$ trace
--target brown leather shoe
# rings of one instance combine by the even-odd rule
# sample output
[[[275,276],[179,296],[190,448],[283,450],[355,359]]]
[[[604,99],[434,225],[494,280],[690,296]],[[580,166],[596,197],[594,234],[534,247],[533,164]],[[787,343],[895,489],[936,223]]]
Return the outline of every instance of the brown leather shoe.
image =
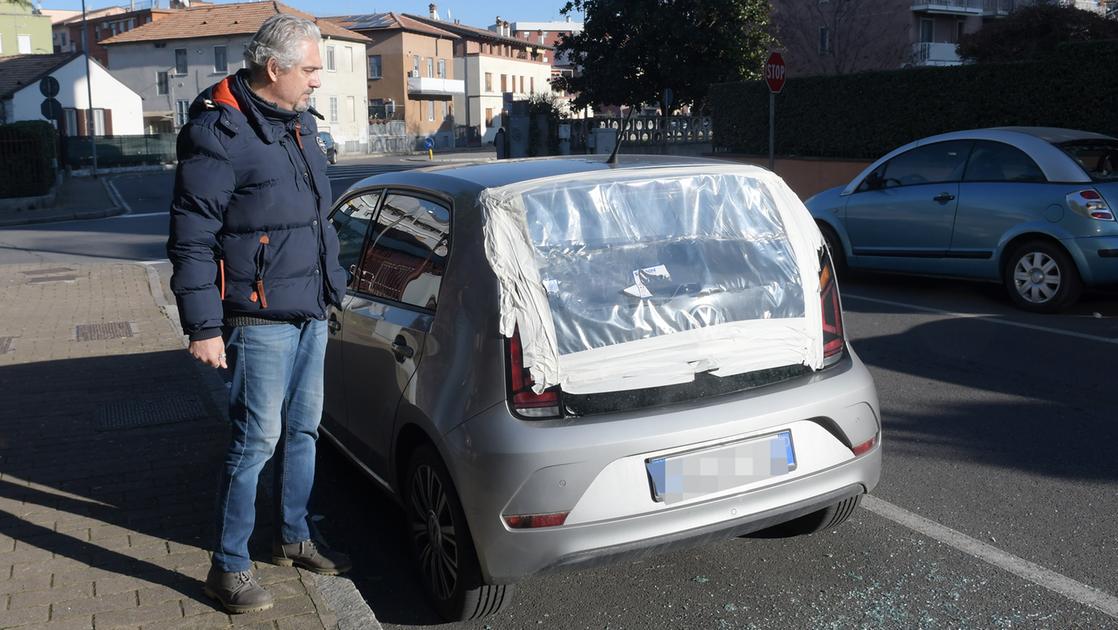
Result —
[[[297,566],[312,572],[325,575],[337,575],[348,571],[352,566],[350,559],[346,554],[329,550],[320,550],[312,539],[299,542],[287,544],[277,544],[273,546],[272,563],[281,566]]]
[[[206,595],[218,601],[227,612],[236,614],[269,610],[273,605],[273,598],[271,594],[258,584],[251,571],[235,572],[222,572],[215,567],[211,567],[205,583],[204,590]]]

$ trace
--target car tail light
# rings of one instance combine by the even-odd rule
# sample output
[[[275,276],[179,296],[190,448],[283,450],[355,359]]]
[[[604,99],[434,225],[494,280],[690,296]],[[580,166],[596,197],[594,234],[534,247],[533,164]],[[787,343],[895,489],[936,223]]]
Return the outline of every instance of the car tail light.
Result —
[[[554,527],[563,525],[569,513],[570,512],[558,512],[560,513],[542,514],[518,515],[507,515],[503,517],[505,522],[510,528],[517,529],[523,529],[549,527]]]
[[[1067,206],[1072,210],[1089,218],[1104,221],[1115,221],[1115,216],[1107,203],[1100,193],[1094,189],[1084,189],[1066,195]]]
[[[533,390],[534,381],[528,369],[523,366],[522,344],[517,329],[507,343],[509,377],[510,407],[519,416],[531,419],[561,418],[560,392],[557,387],[546,390],[538,395]]]
[[[842,358],[845,348],[845,341],[842,316],[840,294],[829,255],[824,247],[822,255],[819,281],[822,312],[822,326],[824,349],[823,353],[824,367],[834,365]]]
[[[876,435],[867,441],[852,447],[853,454],[857,457],[866,453],[873,449],[877,442],[877,435]]]

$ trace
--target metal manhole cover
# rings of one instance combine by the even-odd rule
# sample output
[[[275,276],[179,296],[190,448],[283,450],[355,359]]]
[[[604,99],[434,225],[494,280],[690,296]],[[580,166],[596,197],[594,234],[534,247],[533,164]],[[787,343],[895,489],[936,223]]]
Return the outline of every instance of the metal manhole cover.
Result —
[[[47,275],[75,271],[71,268],[61,267],[56,268],[40,269],[24,271],[22,273],[29,276],[38,275]]]
[[[156,399],[121,401],[116,401],[100,405],[95,411],[95,428],[99,431],[122,430],[126,429],[178,423],[204,418],[209,415],[200,399],[194,395],[169,395]]]
[[[27,284],[36,284],[58,282],[71,282],[76,280],[79,276],[50,276],[46,277],[39,277],[33,278],[27,281]]]
[[[0,337],[0,354],[4,354],[10,351],[12,343],[15,337],[7,336],[5,337]]]
[[[80,324],[76,326],[75,331],[77,341],[86,341],[114,339],[131,337],[133,336],[131,326],[129,322],[105,322],[107,323],[84,324]]]

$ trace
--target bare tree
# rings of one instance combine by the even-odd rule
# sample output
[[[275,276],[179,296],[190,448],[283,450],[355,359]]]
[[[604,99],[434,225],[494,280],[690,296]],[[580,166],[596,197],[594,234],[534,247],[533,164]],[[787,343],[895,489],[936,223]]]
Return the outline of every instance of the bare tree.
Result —
[[[789,73],[800,76],[848,74],[854,72],[900,68],[911,59],[911,0],[772,0],[772,22],[775,36],[788,52],[785,60],[789,67]]]

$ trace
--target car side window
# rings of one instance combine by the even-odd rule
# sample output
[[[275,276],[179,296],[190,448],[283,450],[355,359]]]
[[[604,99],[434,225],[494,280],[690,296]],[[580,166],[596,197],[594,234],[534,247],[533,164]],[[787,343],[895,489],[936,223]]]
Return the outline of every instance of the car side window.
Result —
[[[862,192],[874,190],[878,190],[884,188],[884,172],[889,163],[883,163],[865,177],[856,190],[856,192]]]
[[[977,141],[967,165],[964,181],[979,182],[1045,182],[1046,178],[1037,164],[1024,152],[1005,143],[989,141]]]
[[[391,192],[386,197],[372,230],[357,273],[356,291],[432,311],[437,307],[439,291],[449,252],[450,238],[450,212],[445,206],[424,198]]]
[[[380,190],[351,198],[335,211],[330,220],[336,231],[340,243],[339,262],[343,269],[347,270],[351,287],[364,246],[366,236],[381,195]]]
[[[969,140],[940,142],[916,148],[895,157],[884,165],[885,169],[881,179],[881,188],[889,188],[912,185],[953,182],[958,181],[962,178],[964,168],[973,143]]]

